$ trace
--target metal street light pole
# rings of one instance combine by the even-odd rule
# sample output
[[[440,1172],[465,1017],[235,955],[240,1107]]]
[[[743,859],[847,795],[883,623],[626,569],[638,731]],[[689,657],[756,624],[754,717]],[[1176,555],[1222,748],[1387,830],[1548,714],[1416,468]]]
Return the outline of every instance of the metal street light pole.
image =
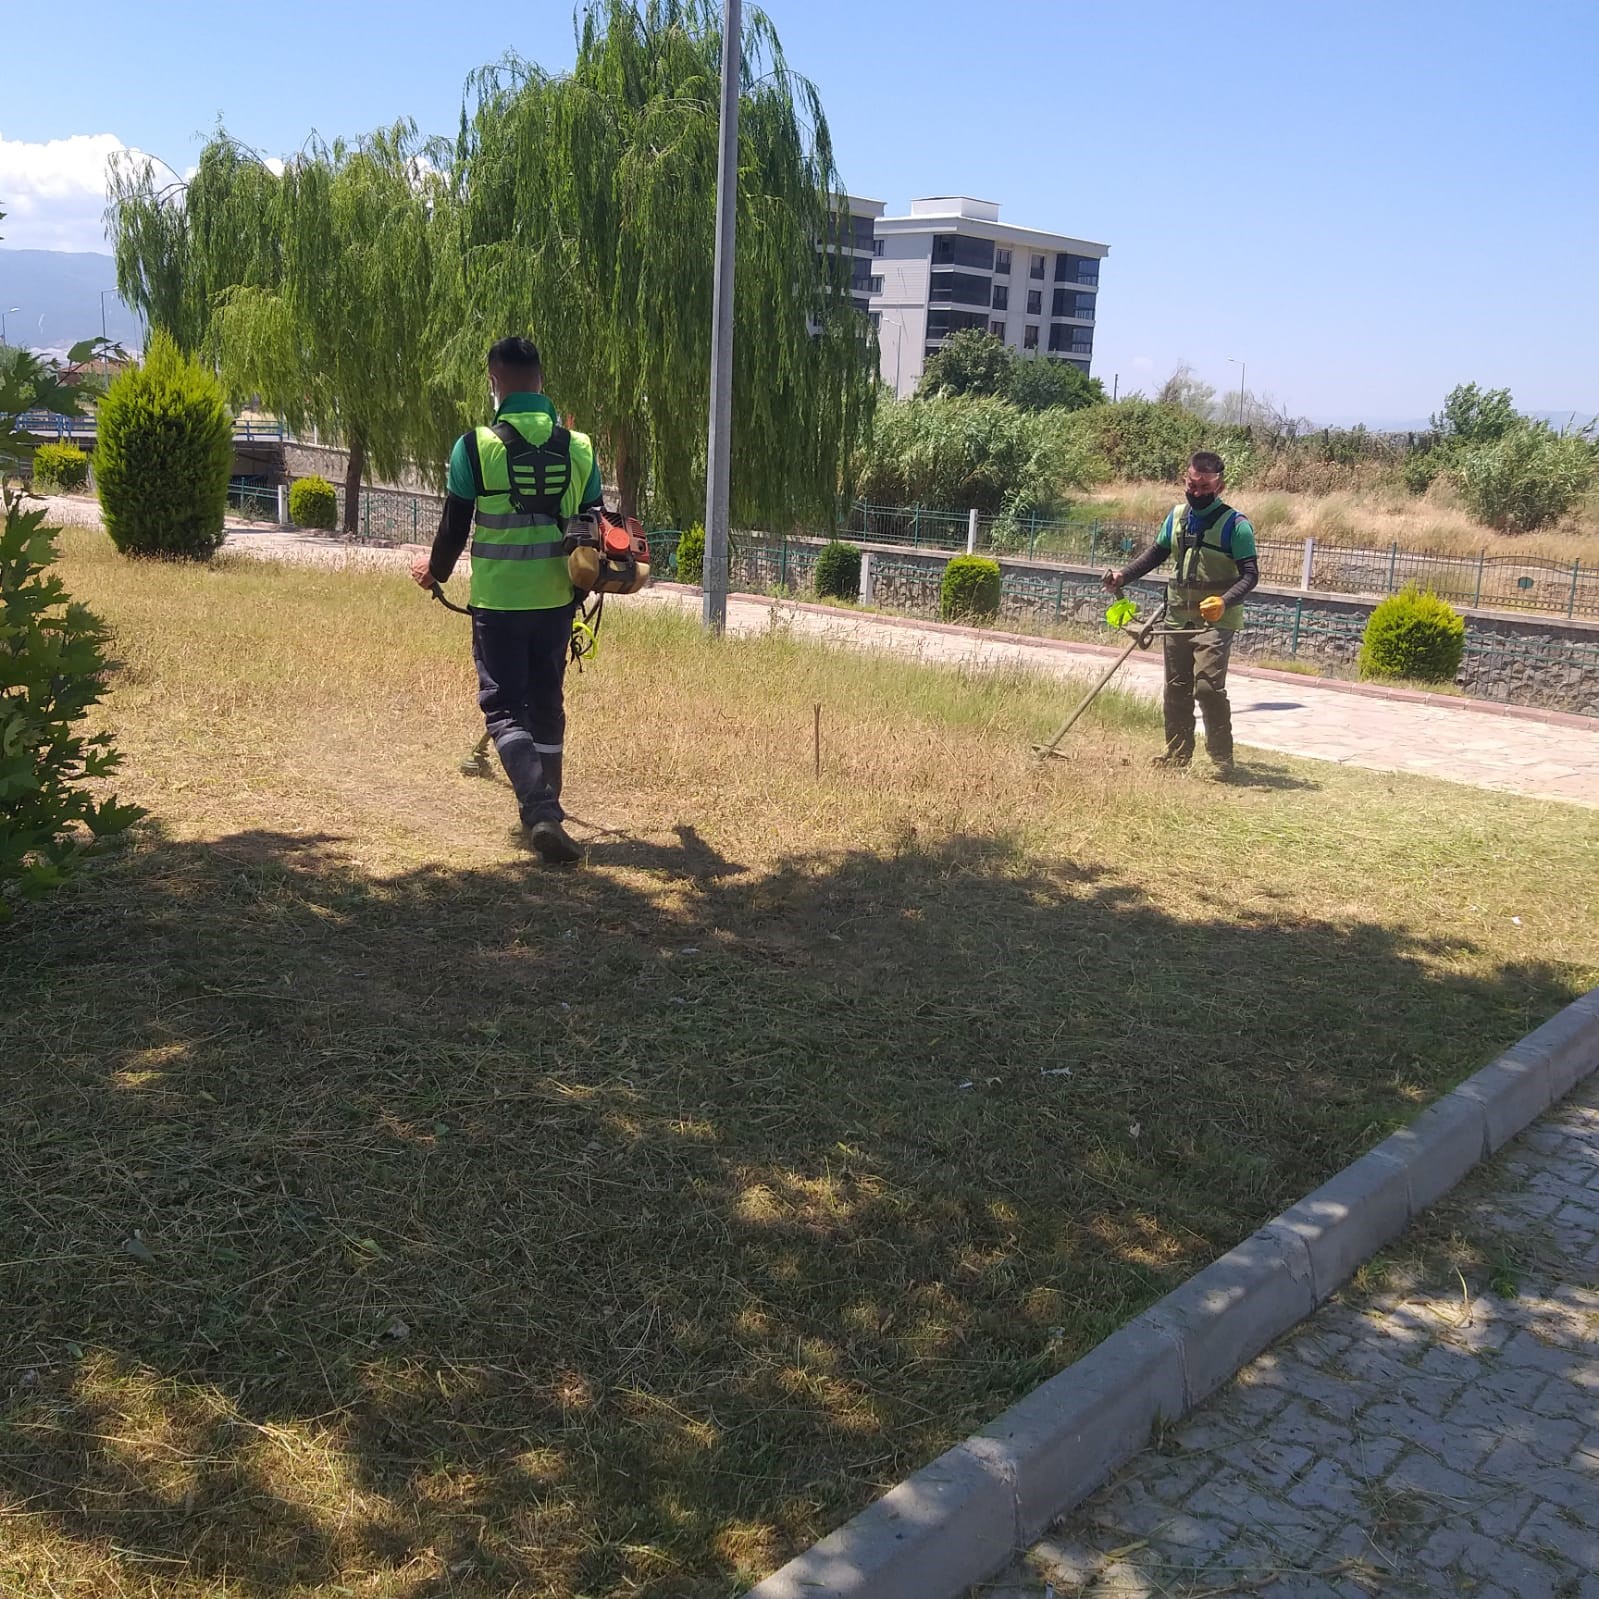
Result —
[[[741,73],[741,0],[723,0],[722,76],[716,210],[716,251],[713,286],[714,310],[711,364],[711,400],[708,438],[702,623],[718,635],[725,630],[727,609],[733,364],[734,259],[738,185],[738,122]]]
[[[107,342],[107,326],[105,304],[106,295],[115,291],[103,289],[100,293],[100,306],[102,326],[102,342]]]
[[[5,345],[8,341],[5,329],[5,318],[20,311],[21,307],[13,306],[0,312],[0,345]]]
[[[1238,422],[1241,427],[1244,422],[1245,392],[1245,379],[1247,372],[1247,366],[1244,361],[1229,357],[1228,360],[1229,364],[1239,364],[1241,369],[1238,408]]]

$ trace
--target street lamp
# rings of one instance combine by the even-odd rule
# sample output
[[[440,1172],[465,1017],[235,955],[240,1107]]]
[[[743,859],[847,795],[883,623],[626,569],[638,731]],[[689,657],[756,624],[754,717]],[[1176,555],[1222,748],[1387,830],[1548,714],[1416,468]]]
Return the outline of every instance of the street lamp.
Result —
[[[1238,408],[1238,422],[1241,427],[1244,421],[1246,364],[1243,359],[1227,358],[1229,364],[1239,364],[1241,369]]]
[[[100,304],[102,327],[102,342],[107,342],[107,327],[105,301],[107,294],[114,293],[114,290],[101,290],[100,295]]]
[[[8,342],[5,330],[5,317],[18,312],[22,308],[15,306],[0,311],[0,346]]]
[[[723,24],[713,286],[713,315],[703,571],[702,622],[709,632],[719,635],[725,630],[728,586],[730,469],[731,460],[734,310],[733,288],[738,175],[738,127],[741,60],[741,0],[723,0]]]

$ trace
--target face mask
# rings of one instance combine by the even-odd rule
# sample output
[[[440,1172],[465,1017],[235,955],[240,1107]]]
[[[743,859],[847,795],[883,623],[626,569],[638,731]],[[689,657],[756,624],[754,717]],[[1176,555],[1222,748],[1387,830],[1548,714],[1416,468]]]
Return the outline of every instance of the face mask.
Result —
[[[1217,496],[1213,494],[1198,494],[1190,491],[1185,494],[1186,502],[1193,510],[1202,512],[1215,503]]]

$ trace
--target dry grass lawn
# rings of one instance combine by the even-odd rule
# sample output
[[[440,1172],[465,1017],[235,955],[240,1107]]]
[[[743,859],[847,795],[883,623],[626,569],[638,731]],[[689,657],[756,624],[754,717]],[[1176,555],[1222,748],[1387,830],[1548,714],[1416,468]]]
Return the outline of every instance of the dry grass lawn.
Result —
[[[571,683],[570,802],[590,863],[566,875],[543,870],[515,845],[508,790],[455,772],[476,734],[464,626],[399,579],[222,561],[208,571],[130,565],[75,531],[63,574],[113,624],[123,665],[107,710],[128,761],[118,787],[153,813],[139,837],[0,933],[1,1065],[12,1094],[0,1141],[0,1594],[157,1599],[729,1597],[1041,1380],[1599,978],[1599,813],[1293,761],[1254,762],[1238,787],[1148,774],[1152,713],[1118,701],[1074,735],[1074,761],[1038,766],[1026,752],[1061,717],[1060,687],[828,652],[774,637],[710,644],[683,620],[614,603],[599,666]],[[812,776],[813,704],[823,705],[823,773]]]

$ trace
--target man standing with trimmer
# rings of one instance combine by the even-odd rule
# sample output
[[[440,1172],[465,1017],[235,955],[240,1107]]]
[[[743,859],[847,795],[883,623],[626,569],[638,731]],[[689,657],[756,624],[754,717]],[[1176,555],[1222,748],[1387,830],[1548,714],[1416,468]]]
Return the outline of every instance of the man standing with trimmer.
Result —
[[[563,540],[567,520],[602,504],[601,480],[590,438],[563,427],[544,393],[540,354],[530,340],[511,336],[492,345],[487,362],[495,420],[460,437],[451,453],[445,509],[430,554],[415,561],[411,575],[424,590],[446,581],[471,535],[471,608],[473,651],[486,725],[514,793],[532,847],[550,864],[573,864],[582,853],[564,830],[560,795],[565,723],[563,691],[576,599]]]
[[[1221,500],[1225,466],[1220,455],[1205,450],[1190,457],[1185,480],[1185,500],[1169,513],[1154,544],[1124,568],[1107,572],[1102,583],[1112,593],[1147,574],[1175,554],[1177,568],[1169,584],[1168,622],[1194,631],[1165,635],[1164,717],[1166,751],[1154,764],[1186,769],[1195,751],[1195,700],[1203,716],[1207,752],[1221,777],[1229,776],[1233,767],[1233,735],[1225,675],[1234,636],[1243,618],[1242,601],[1260,580],[1253,527],[1247,518]]]

